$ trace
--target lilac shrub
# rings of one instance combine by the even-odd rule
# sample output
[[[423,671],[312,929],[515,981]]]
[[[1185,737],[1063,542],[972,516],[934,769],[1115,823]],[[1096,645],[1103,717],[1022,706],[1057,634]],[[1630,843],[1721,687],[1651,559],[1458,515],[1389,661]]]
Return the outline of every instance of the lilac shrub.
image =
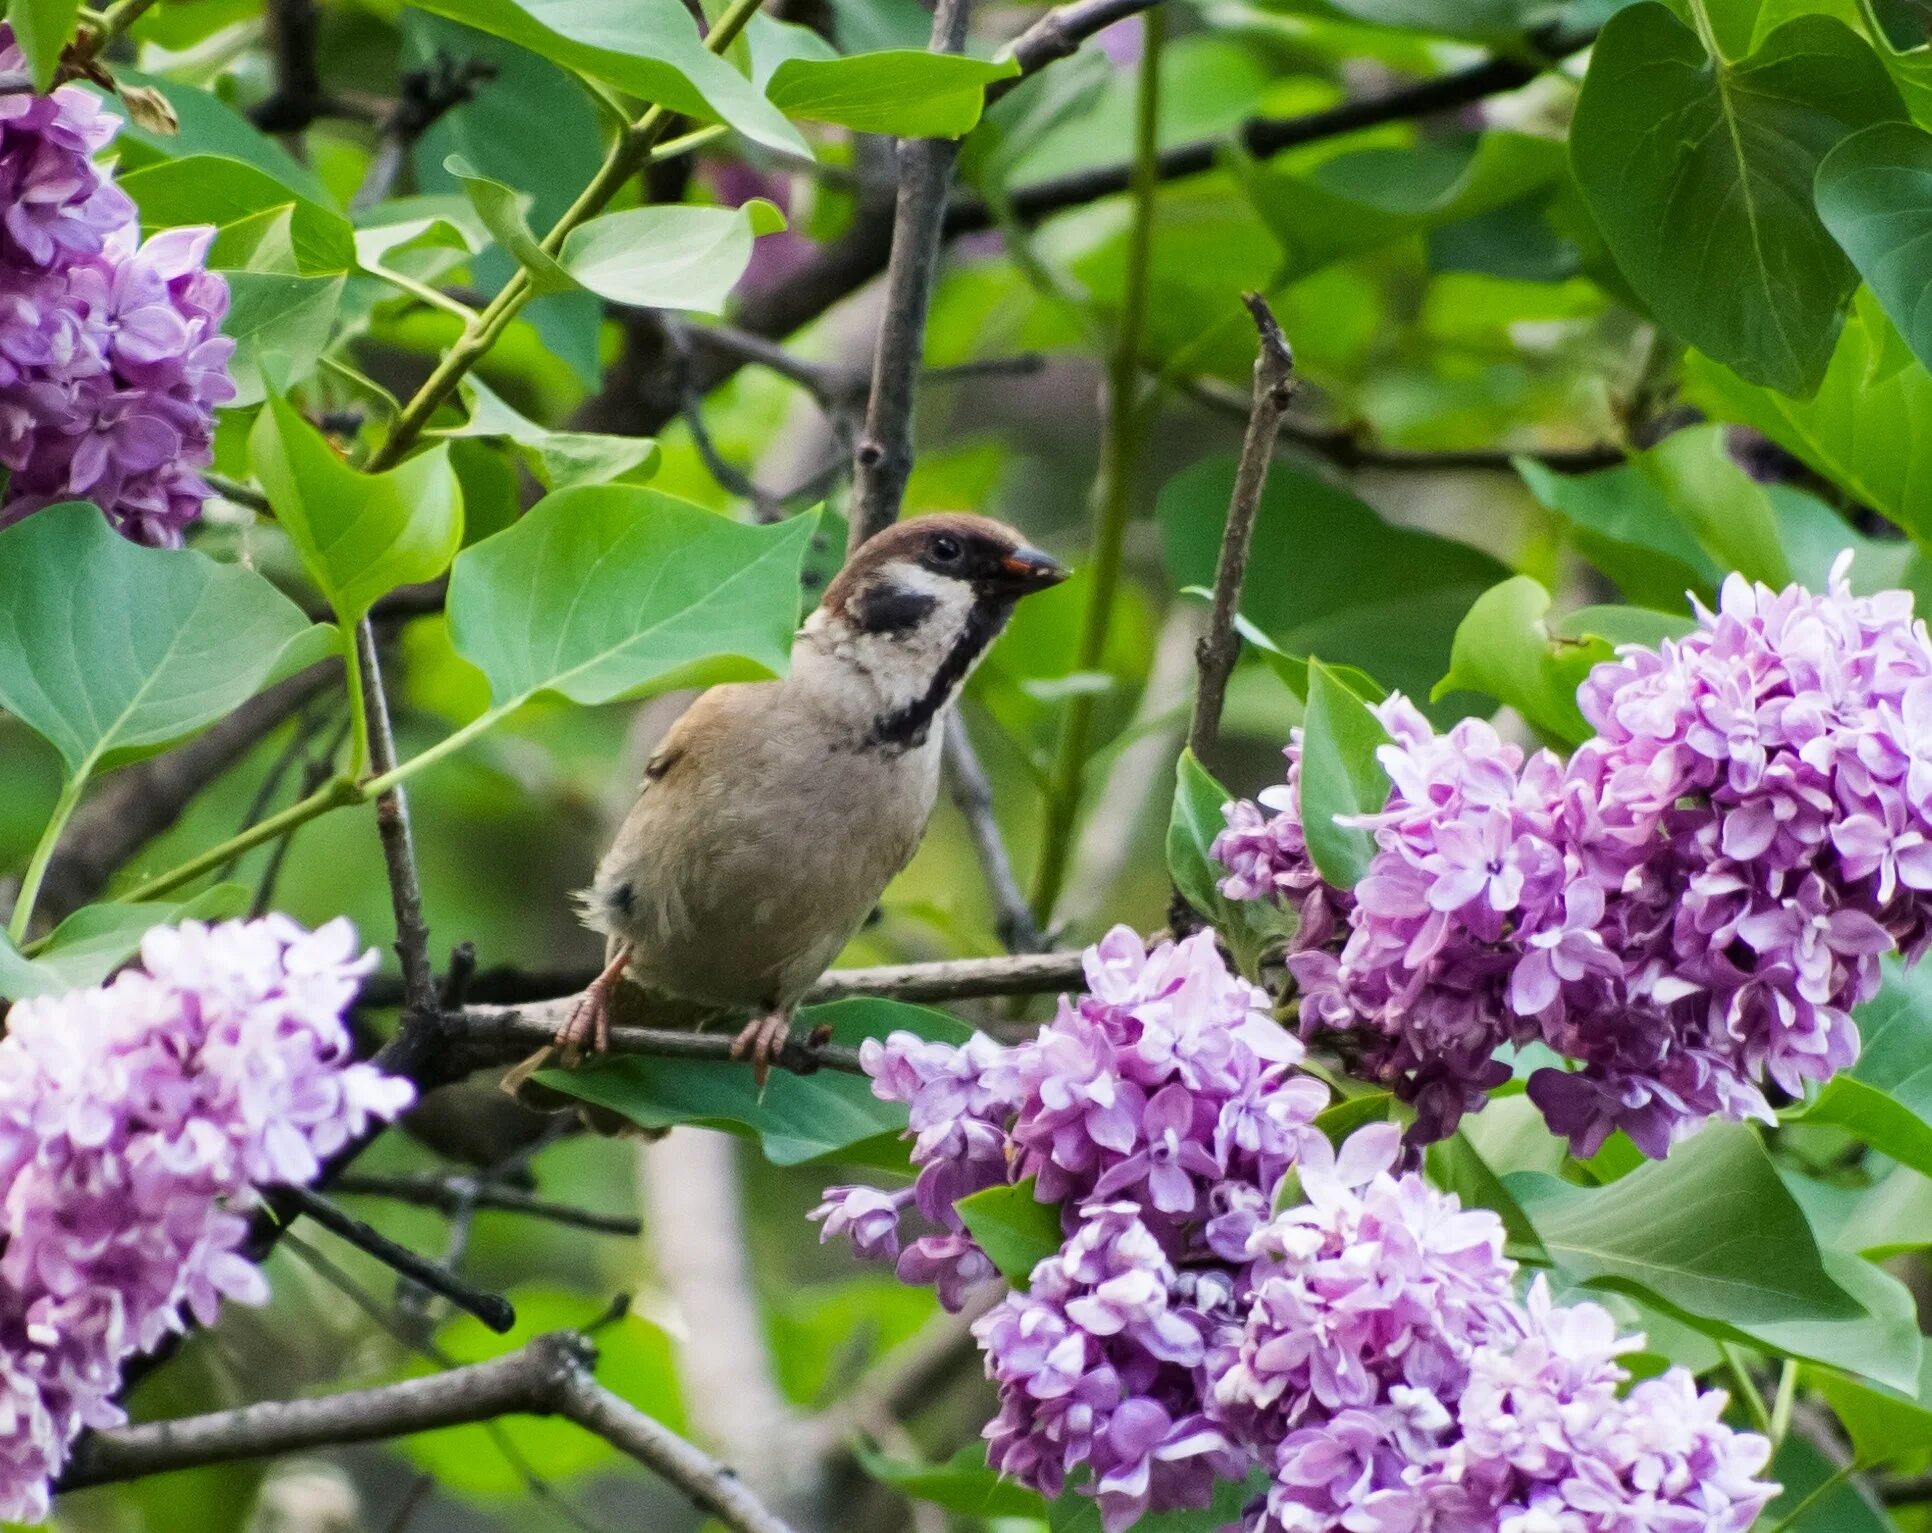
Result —
[[[105,985],[14,1005],[0,1043],[0,1521],[37,1521],[47,1514],[50,1483],[81,1430],[116,1425],[122,1364],[185,1326],[184,1307],[200,1324],[212,1323],[223,1299],[258,1303],[267,1296],[262,1274],[240,1252],[257,1187],[311,1182],[323,1161],[376,1121],[391,1119],[413,1100],[410,1084],[353,1059],[344,1014],[376,955],[356,953],[353,929],[340,919],[311,933],[280,916],[260,920],[152,929],[142,941],[140,964]]]
[[[204,268],[213,230],[174,228],[140,242],[135,206],[93,159],[119,127],[89,92],[67,85],[48,95],[0,94],[0,335],[0,526],[55,501],[84,497],[100,505],[123,534],[154,546],[177,546],[211,492],[196,470],[212,462],[213,410],[236,394],[227,367],[234,343],[218,333],[229,300],[226,282]],[[0,24],[0,73],[24,71],[24,59],[9,30]]]
[[[1107,1533],[1122,1533],[1148,1511],[1208,1506],[1217,1481],[1267,1480],[1243,1517],[1247,1532],[1621,1533],[1628,1528],[1743,1533],[1774,1489],[1757,1479],[1770,1445],[1722,1422],[1723,1394],[1701,1392],[1681,1369],[1630,1389],[1614,1358],[1635,1346],[1598,1306],[1554,1307],[1540,1281],[1520,1300],[1499,1219],[1394,1170],[1400,1135],[1389,1124],[1360,1129],[1337,1154],[1314,1122],[1329,1093],[1299,1068],[1303,1046],[1270,1017],[1264,992],[1229,972],[1207,933],[1149,950],[1123,927],[1086,954],[1087,996],[1065,1000],[1035,1039],[1006,1048],[979,1034],[957,1047],[900,1033],[863,1049],[876,1095],[907,1104],[916,1178],[904,1191],[833,1187],[814,1216],[868,1259],[894,1261],[906,1282],[934,1284],[953,1310],[997,1275],[953,1205],[985,1188],[1030,1180],[1037,1199],[1058,1204],[1064,1243],[973,1324],[1000,1405],[985,1432],[992,1467],[1050,1497],[1072,1487],[1096,1500]],[[1292,835],[1276,819],[1255,831]]]
[[[1290,784],[1228,809],[1228,827],[1215,844],[1229,896],[1290,901],[1303,915],[1288,964],[1300,990],[1303,1028],[1348,1030],[1367,1044],[1366,1065],[1417,1104],[1417,1138],[1441,1137],[1507,1075],[1503,1047],[1542,1042],[1576,1067],[1537,1069],[1528,1092],[1580,1156],[1620,1128],[1653,1158],[1709,1116],[1770,1118],[1765,1084],[1794,1096],[1853,1062],[1859,1041],[1851,1009],[1876,994],[1884,953],[1916,959],[1927,944],[1932,865],[1932,646],[1906,592],[1854,598],[1840,563],[1824,596],[1727,580],[1716,612],[1698,608],[1696,631],[1653,650],[1631,646],[1590,674],[1577,700],[1594,733],[1565,763],[1547,750],[1525,756],[1482,721],[1462,720],[1441,736],[1399,695],[1376,709],[1392,740],[1379,754],[1393,787],[1385,809],[1352,822],[1373,829],[1378,851],[1352,893],[1323,885],[1308,857],[1297,810],[1298,734],[1289,743]]]

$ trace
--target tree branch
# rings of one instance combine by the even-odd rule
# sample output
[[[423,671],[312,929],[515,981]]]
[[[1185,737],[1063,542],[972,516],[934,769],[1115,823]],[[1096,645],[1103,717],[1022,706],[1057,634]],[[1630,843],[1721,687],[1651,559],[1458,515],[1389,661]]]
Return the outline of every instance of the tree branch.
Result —
[[[331,1189],[339,1196],[381,1198],[454,1215],[471,1208],[514,1213],[603,1234],[632,1237],[641,1234],[642,1222],[634,1217],[600,1213],[568,1204],[540,1199],[518,1189],[479,1177],[460,1175],[349,1175],[336,1178]]]
[[[963,719],[956,707],[946,718],[944,744],[944,762],[953,800],[966,822],[974,850],[995,907],[997,936],[1010,953],[1038,953],[1045,943],[1013,868],[1011,858],[996,818],[990,781],[973,747]]]
[[[960,146],[958,139],[903,139],[898,146],[899,183],[886,276],[886,296],[876,344],[871,388],[864,424],[856,446],[847,551],[852,551],[897,519],[912,466],[914,396],[924,353],[925,325],[938,264],[947,197]],[[930,41],[932,53],[958,54],[964,51],[970,0],[937,0]]]
[[[1253,372],[1253,404],[1243,442],[1219,556],[1209,626],[1197,646],[1198,682],[1187,744],[1197,760],[1209,755],[1217,742],[1227,686],[1241,647],[1234,627],[1251,546],[1254,527],[1271,460],[1277,430],[1294,392],[1294,359],[1290,347],[1265,299],[1251,292],[1243,297],[1261,337]]]
[[[1151,8],[1160,0],[1075,0],[1049,11],[1012,41],[1003,52],[1020,65],[1020,75],[992,82],[985,92],[985,103],[989,107],[1047,64],[1073,56],[1082,42],[1119,21]]]
[[[586,1338],[573,1333],[550,1333],[504,1357],[390,1385],[309,1399],[257,1404],[234,1410],[96,1433],[79,1446],[58,1487],[62,1492],[174,1470],[377,1440],[517,1414],[556,1415],[570,1420],[656,1472],[699,1508],[737,1533],[791,1533],[791,1529],[746,1490],[732,1469],[684,1441],[596,1382],[590,1371],[596,1353]]]
[[[500,1335],[513,1329],[517,1320],[512,1305],[501,1296],[477,1290],[457,1277],[448,1267],[428,1259],[381,1234],[365,1222],[346,1213],[322,1195],[306,1187],[288,1185],[272,1189],[278,1199],[352,1245],[478,1319]]]
[[[421,887],[406,796],[399,782],[376,796],[376,815],[389,886],[396,933],[395,947],[403,976],[405,1007],[412,1012],[422,1012],[435,1006],[436,993],[429,955],[429,933],[423,917]],[[398,761],[374,632],[366,616],[358,625],[355,637],[371,772],[378,777],[393,771]]]

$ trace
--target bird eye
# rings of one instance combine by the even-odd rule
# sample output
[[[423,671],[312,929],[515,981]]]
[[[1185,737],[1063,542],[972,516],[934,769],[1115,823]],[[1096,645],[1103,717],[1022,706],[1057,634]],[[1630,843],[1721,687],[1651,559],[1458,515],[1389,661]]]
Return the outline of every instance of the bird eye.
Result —
[[[933,539],[930,545],[930,553],[935,562],[943,564],[952,564],[958,562],[963,553],[963,547],[958,538],[948,534],[941,534]]]

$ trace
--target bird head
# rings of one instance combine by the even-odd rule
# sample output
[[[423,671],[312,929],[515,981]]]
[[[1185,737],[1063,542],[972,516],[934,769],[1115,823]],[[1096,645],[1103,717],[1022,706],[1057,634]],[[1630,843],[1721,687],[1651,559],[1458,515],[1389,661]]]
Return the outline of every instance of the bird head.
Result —
[[[1006,623],[1019,599],[1064,581],[1069,571],[1010,527],[992,518],[948,512],[897,523],[863,543],[828,587],[819,608],[806,625],[805,638],[855,671],[882,701],[872,734],[882,744],[902,747],[925,740],[933,719],[951,700]]]

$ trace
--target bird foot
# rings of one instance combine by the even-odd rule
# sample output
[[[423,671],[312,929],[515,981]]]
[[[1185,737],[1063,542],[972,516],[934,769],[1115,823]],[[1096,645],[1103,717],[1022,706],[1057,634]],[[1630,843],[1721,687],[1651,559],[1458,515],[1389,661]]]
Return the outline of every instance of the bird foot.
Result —
[[[792,1019],[789,1011],[779,1011],[754,1019],[743,1028],[732,1042],[729,1052],[733,1059],[749,1057],[752,1065],[755,1085],[761,1093],[764,1089],[773,1060],[782,1054],[788,1044]]]
[[[553,1044],[566,1068],[573,1068],[582,1060],[587,1042],[594,1053],[608,1052],[610,1037],[610,1016],[614,992],[630,961],[630,950],[626,947],[619,949],[605,968],[587,987],[554,1037]]]

